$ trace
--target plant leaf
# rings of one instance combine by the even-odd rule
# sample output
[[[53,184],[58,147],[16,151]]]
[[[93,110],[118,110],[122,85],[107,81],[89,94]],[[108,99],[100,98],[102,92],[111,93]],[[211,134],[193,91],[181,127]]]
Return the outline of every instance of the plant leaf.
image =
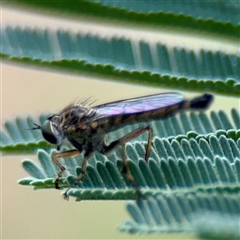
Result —
[[[95,2],[99,3],[99,5],[117,8],[127,9],[129,11],[141,12],[145,13],[156,12],[160,12],[158,11],[164,12],[173,13],[177,15],[181,14],[189,16],[192,16],[196,18],[209,19],[213,19],[217,21],[226,22],[233,22],[237,25],[239,22],[237,15],[240,9],[239,4],[229,1],[221,2],[215,3],[217,2],[207,2],[197,1],[183,2],[179,1],[175,2],[169,1],[171,2],[161,1],[154,1],[154,4],[149,4],[149,1],[145,0],[141,1],[141,5],[136,1],[125,1],[123,2],[115,1],[95,0],[91,0],[91,2]],[[205,11],[202,11],[203,8]]]
[[[240,153],[238,146],[239,139],[236,141],[223,135],[218,137],[212,133],[209,139],[202,137],[197,140],[193,139],[183,139],[179,141],[171,139],[162,139],[155,137],[153,144],[152,153],[157,152],[160,154],[152,154],[149,159],[148,163],[140,159],[145,155],[141,148],[136,147],[143,144],[141,142],[129,143],[126,145],[131,147],[131,151],[135,151],[134,155],[128,151],[129,147],[125,148],[128,155],[137,157],[128,161],[131,173],[144,195],[154,195],[159,192],[165,191],[180,189],[194,189],[201,186],[205,190],[210,187],[223,186],[234,186],[238,183],[240,178],[239,172],[240,161],[239,157]],[[115,198],[120,190],[120,196],[126,199],[130,196],[134,197],[134,190],[130,184],[126,181],[124,174],[117,169],[121,164],[121,151],[116,152],[110,157],[115,159],[114,163],[106,157],[98,158],[103,155],[97,153],[89,161],[87,168],[87,173],[77,188],[73,188],[68,191],[69,196],[74,196],[78,200],[89,199],[105,199],[106,195],[110,199]],[[33,185],[35,189],[54,187],[53,181],[59,170],[51,161],[51,156],[56,151],[54,150],[49,154],[43,150],[38,150],[38,157],[41,164],[41,168],[37,167],[31,160],[24,160],[22,165],[27,166],[28,173],[35,179],[28,185]],[[67,187],[73,183],[76,176],[80,174],[82,168],[79,168],[82,158],[78,156],[70,159],[65,159],[60,161],[66,166],[69,173],[65,173],[61,182],[63,187]],[[219,154],[217,152],[212,159],[211,157],[216,144],[217,145]],[[30,178],[28,177],[18,181],[25,184]],[[161,155],[162,145],[165,150],[165,154]],[[95,190],[99,191],[97,196]],[[227,143],[228,148],[224,147]],[[231,154],[231,158],[227,157]]]
[[[40,131],[31,130],[34,126],[35,128],[34,123],[39,122],[41,126],[47,118],[48,118],[46,114],[42,114],[38,119],[32,116],[22,117],[17,117],[13,120],[6,121],[4,124],[4,129],[1,129],[0,134],[1,140],[0,151],[7,153],[22,153],[22,154],[34,152],[37,148],[50,149],[51,145],[45,141],[44,141]]]
[[[131,233],[153,233],[176,232],[184,232],[193,233],[204,239],[239,239],[240,235],[239,231],[240,211],[240,199],[239,194],[223,194],[224,190],[220,192],[214,191],[210,193],[204,193],[198,192],[192,193],[188,192],[180,193],[173,192],[160,194],[156,195],[145,200],[139,200],[135,202],[128,202],[126,206],[127,209],[133,220],[125,222],[119,227],[120,231]]]
[[[176,28],[177,26],[183,29],[188,29],[203,32],[207,32],[210,34],[216,34],[225,35],[229,37],[239,37],[239,20],[238,16],[239,10],[239,4],[231,1],[215,2],[204,2],[200,0],[198,1],[180,2],[153,1],[150,5],[148,0],[142,1],[140,5],[137,1],[126,1],[122,2],[110,1],[84,1],[72,0],[72,5],[67,1],[63,1],[53,0],[47,3],[43,1],[16,0],[12,0],[11,4],[15,2],[19,5],[20,3],[28,7],[32,5],[32,9],[43,9],[47,11],[67,13],[71,16],[82,16],[89,17],[106,20],[131,23],[134,24],[153,26],[160,28],[167,26]]]
[[[57,32],[49,30],[23,28],[7,26],[1,30],[2,39],[1,44],[1,55],[3,59],[42,66],[52,67],[64,69],[81,73],[97,74],[106,78],[110,76],[118,80],[135,82],[140,82],[144,84],[164,86],[166,85],[182,89],[208,91],[239,96],[240,88],[240,72],[237,66],[240,62],[240,58],[233,54],[228,54],[220,51],[214,52],[202,49],[198,53],[191,50],[177,47],[171,47],[157,42],[151,43],[129,39],[113,37],[109,39],[88,34],[75,33],[58,30]],[[137,43],[137,48],[133,46]],[[216,71],[214,66],[218,66]]]

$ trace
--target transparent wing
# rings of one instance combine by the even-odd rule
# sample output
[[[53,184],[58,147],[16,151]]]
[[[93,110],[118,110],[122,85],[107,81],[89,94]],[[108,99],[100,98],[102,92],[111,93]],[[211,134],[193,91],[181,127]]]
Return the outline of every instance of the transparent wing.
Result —
[[[182,95],[178,93],[173,92],[171,93],[166,93],[150,95],[136,98],[122,100],[108,103],[100,105],[93,107],[97,112],[99,117],[114,117],[122,115],[139,114],[147,112],[151,112],[157,110],[172,106],[173,105],[178,104],[185,100],[185,99]]]

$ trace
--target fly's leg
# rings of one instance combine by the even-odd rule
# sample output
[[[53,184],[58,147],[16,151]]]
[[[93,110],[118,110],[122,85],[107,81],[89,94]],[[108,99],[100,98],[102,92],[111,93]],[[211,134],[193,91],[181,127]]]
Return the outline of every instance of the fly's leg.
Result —
[[[114,141],[104,148],[101,152],[103,154],[108,154],[116,148],[116,147],[121,146],[123,147],[126,142],[127,142],[137,137],[147,131],[148,131],[148,141],[146,150],[145,159],[147,161],[150,155],[151,147],[152,132],[152,128],[149,126],[145,127],[139,128],[131,132],[119,139],[115,141]],[[139,187],[136,183],[133,177],[130,172],[126,156],[125,149],[123,148],[123,171],[126,176],[127,179],[132,185],[136,190],[138,196],[142,196],[140,192]]]
[[[124,147],[122,147],[122,156],[123,164],[123,168],[122,170],[125,175],[127,179],[134,188],[136,192],[138,198],[142,197],[141,190],[140,192],[140,187],[138,185],[135,181],[131,173],[130,172],[129,165],[127,161],[127,159],[126,152]]]
[[[74,185],[77,185],[83,177],[86,171],[87,163],[88,159],[90,158],[93,153],[92,150],[90,150],[85,153],[84,158],[82,165],[81,173],[79,175],[76,179],[74,183]]]
[[[74,186],[76,186],[80,181],[83,177],[86,171],[87,164],[87,160],[90,158],[93,153],[92,150],[90,150],[85,153],[83,162],[81,168],[81,172],[76,179],[73,185]],[[63,198],[66,200],[70,199],[69,198],[68,193],[67,195],[68,191],[72,188],[70,186],[63,194]]]
[[[149,126],[148,126],[146,131],[148,131],[148,140],[146,150],[145,156],[145,160],[147,163],[150,156],[151,150],[151,143],[153,135],[153,131],[151,127]]]
[[[106,155],[108,154],[116,148],[120,146],[124,146],[125,143],[137,137],[147,131],[149,132],[147,148],[146,149],[145,160],[147,161],[149,157],[151,148],[152,130],[153,129],[149,126],[145,127],[139,128],[133,131],[119,139],[111,143],[102,150],[101,153]],[[142,198],[142,195],[139,189],[139,188],[130,172],[126,156],[125,150],[123,147],[123,171],[126,176],[127,179],[132,185],[136,190],[138,196]],[[82,164],[82,168],[81,172],[74,182],[74,186],[75,184],[76,186],[83,177],[86,171],[87,161],[91,156],[93,154],[92,150],[90,150],[85,153],[84,159]],[[63,193],[63,197],[66,201],[67,200],[69,199],[68,192],[71,188],[69,188]],[[64,168],[63,172],[66,169]]]
[[[103,154],[108,154],[116,148],[116,147],[121,146],[122,146],[127,142],[131,141],[131,140],[136,138],[140,135],[148,131],[148,139],[145,156],[145,161],[147,162],[150,155],[151,149],[151,143],[153,132],[151,127],[149,126],[145,127],[142,127],[135,130],[131,132],[119,139],[115,141],[114,141],[104,148],[101,152]]]
[[[55,188],[58,189],[63,189],[57,184],[59,184],[59,180],[60,180],[63,174],[66,169],[58,160],[58,158],[65,158],[77,156],[79,154],[80,154],[79,150],[75,149],[71,150],[59,153],[54,154],[52,157],[53,162],[59,167],[61,171],[58,173],[56,179],[54,180]]]

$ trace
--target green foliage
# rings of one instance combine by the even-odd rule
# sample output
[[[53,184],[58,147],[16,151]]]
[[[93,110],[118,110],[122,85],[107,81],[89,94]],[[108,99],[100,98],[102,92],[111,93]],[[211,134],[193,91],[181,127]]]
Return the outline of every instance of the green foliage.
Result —
[[[138,24],[148,25],[149,27],[154,26],[158,28],[171,27],[183,29],[187,29],[214,34],[224,35],[230,37],[238,38],[240,33],[239,28],[239,20],[238,16],[239,8],[239,4],[231,1],[215,2],[202,2],[201,0],[192,2],[169,2],[167,5],[165,1],[153,1],[149,4],[148,0],[141,1],[141,5],[136,1],[124,1],[123,3],[114,1],[92,1],[72,0],[70,5],[68,1],[53,0],[46,3],[46,2],[30,0],[12,0],[11,3],[20,3],[36,9],[43,9],[46,11],[70,14],[76,17],[82,16],[87,17],[91,16],[98,19],[124,22]],[[120,4],[121,7],[117,6]]]
[[[143,159],[146,141],[145,136],[138,137],[137,141],[126,144],[129,167],[134,178],[140,187],[143,198],[139,199],[131,185],[126,181],[121,169],[121,152],[117,151],[107,157],[96,153],[89,161],[86,174],[76,189],[72,188],[66,193],[77,200],[136,200],[127,203],[127,209],[133,220],[123,223],[119,230],[131,233],[148,233],[179,232],[196,233],[200,238],[211,239],[239,239],[238,223],[240,214],[239,210],[240,154],[240,110],[232,109],[231,113],[212,111],[209,116],[204,113],[182,113],[178,116],[161,121],[150,122],[155,134],[150,158],[147,164]],[[87,74],[101,76],[115,80],[181,89],[225,94],[229,96],[240,96],[240,60],[239,55],[219,50],[209,50],[200,47],[197,52],[190,50],[186,47],[170,46],[160,41],[150,42],[129,37],[117,37],[113,35],[109,38],[99,35],[76,33],[59,29],[55,31],[47,29],[14,27],[10,25],[1,28],[1,56],[4,60],[42,67],[47,67]],[[194,34],[211,36],[216,42],[221,38],[233,44],[239,41],[239,3],[232,1],[140,1],[99,1],[68,1],[62,0],[40,1],[12,0],[10,4],[21,4],[26,7],[43,10],[50,13],[54,12],[82,18],[91,18],[102,22],[110,20],[113,24],[125,24],[153,30],[170,29],[179,34],[183,34],[187,31]],[[54,188],[53,180],[59,170],[51,160],[51,156],[55,151],[50,144],[43,141],[39,131],[29,131],[35,122],[42,124],[48,115],[42,114],[37,121],[31,116],[27,117],[23,116],[6,122],[1,132],[1,151],[6,154],[22,154],[36,152],[40,165],[29,159],[23,159],[22,166],[30,176],[20,179],[19,184],[39,189]],[[59,184],[66,189],[81,171],[81,157],[61,160],[67,169]],[[110,139],[116,139],[139,126],[133,125],[124,128],[110,135]]]
[[[181,232],[183,231],[191,233],[195,230],[199,237],[205,239],[239,239],[240,235],[239,228],[240,201],[239,192],[232,194],[227,194],[223,195],[223,192],[220,192],[213,189],[209,194],[202,192],[197,192],[192,193],[188,192],[176,192],[159,194],[153,197],[149,197],[146,201],[127,202],[127,208],[133,219],[133,221],[128,221],[123,223],[120,228],[120,231],[126,231],[132,233],[152,233],[175,232]]]
[[[129,159],[129,166],[133,176],[138,185],[142,188],[145,195],[155,194],[163,189],[193,188],[197,186],[218,186],[226,184],[235,186],[240,179],[240,171],[239,167],[240,161],[239,139],[235,140],[224,135],[216,136],[215,134],[211,134],[208,139],[201,137],[197,139],[192,138],[179,140],[154,137],[151,155],[148,164],[142,159],[145,152],[145,148],[142,142],[128,143],[126,147],[126,151]],[[121,164],[121,151],[112,154],[108,157],[97,154],[89,160],[89,164],[87,168],[87,174],[77,188],[69,191],[69,195],[77,197],[78,200],[86,198],[82,192],[88,190],[102,189],[99,195],[91,198],[101,198],[101,194],[106,190],[112,190],[112,194],[118,190],[133,188],[124,178],[124,174],[120,173],[118,168]],[[19,184],[32,185],[35,189],[42,188],[54,188],[53,181],[58,170],[51,160],[51,155],[55,153],[55,149],[48,153],[42,150],[38,150],[38,157],[41,167],[31,160],[23,160],[23,168],[33,177],[19,180]],[[78,156],[70,159],[67,158],[63,160],[63,164],[67,167],[70,175],[65,174],[62,182],[64,187],[72,184],[75,178],[80,172],[79,166],[81,161]]]
[[[125,180],[124,175],[118,168],[121,164],[121,154],[114,154],[103,158],[96,154],[89,162],[86,175],[76,188],[72,188],[66,193],[77,201],[88,200],[116,200],[137,199],[135,203],[127,203],[127,209],[134,220],[122,224],[119,231],[126,231],[130,233],[136,233],[189,232],[195,232],[201,237],[225,239],[226,235],[236,239],[240,236],[237,229],[239,218],[239,209],[240,156],[239,139],[235,140],[223,134],[210,134],[208,138],[202,137],[178,140],[171,138],[154,138],[152,152],[148,164],[141,158],[144,154],[144,149],[142,142],[128,143],[126,147],[130,169],[135,181],[139,184],[143,198],[139,199],[131,185]],[[58,170],[51,160],[51,155],[56,151],[54,150],[49,154],[42,150],[38,150],[38,157],[41,167],[31,160],[26,159],[22,163],[24,168],[31,176],[19,180],[19,184],[32,186],[36,189],[54,188],[53,181]],[[63,180],[59,183],[63,187],[67,187],[73,183],[75,178],[80,172],[79,165],[81,161],[78,157],[68,159],[64,159],[62,163],[66,166],[69,174],[65,174]],[[227,225],[222,224],[228,219]]]
[[[180,48],[176,46],[170,47],[164,44],[158,42],[150,43],[139,40],[134,42],[130,39],[113,37],[109,39],[89,34],[73,33],[60,30],[56,31],[35,29],[27,29],[9,26],[1,30],[2,36],[2,58],[8,60],[48,67],[54,67],[63,70],[72,71],[80,73],[96,74],[99,76],[107,77],[111,76],[118,80],[157,86],[170,86],[182,89],[207,91],[235,95],[239,96],[240,90],[239,78],[240,74],[239,69],[232,64],[239,65],[240,58],[232,54],[227,54],[221,51],[214,52],[202,49],[199,53],[184,48]],[[134,44],[137,44],[137,50]]]

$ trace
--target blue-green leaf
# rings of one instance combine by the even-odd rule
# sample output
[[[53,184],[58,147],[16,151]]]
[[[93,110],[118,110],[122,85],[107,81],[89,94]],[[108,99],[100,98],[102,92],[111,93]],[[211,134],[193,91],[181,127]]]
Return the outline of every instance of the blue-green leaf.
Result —
[[[72,0],[71,4],[66,0],[61,1],[55,0],[46,3],[45,1],[24,0],[12,1],[10,2],[25,5],[28,7],[31,6],[33,10],[37,8],[44,10],[62,13],[68,13],[70,17],[74,16],[89,17],[90,16],[94,19],[110,20],[115,22],[132,24],[145,25],[152,27],[154,26],[158,28],[171,27],[191,30],[203,32],[207,32],[209,34],[220,34],[235,37],[239,36],[239,20],[238,16],[239,10],[239,5],[237,2],[229,1],[211,1],[204,2],[200,0],[196,1],[183,2],[179,1],[152,1],[142,0],[140,5],[138,1],[97,1],[93,0],[89,1],[84,1]]]
[[[155,138],[153,146],[160,157],[156,159],[150,158],[148,163],[141,159],[145,154],[141,149],[135,148],[141,143],[127,143],[136,153],[137,159],[132,160],[128,160],[130,171],[135,181],[140,188],[144,195],[153,195],[164,190],[169,188],[173,190],[180,189],[190,189],[202,186],[207,188],[214,186],[235,186],[239,181],[239,158],[240,150],[237,146],[237,142],[223,135],[218,137],[212,135],[210,139],[214,139],[221,154],[216,154],[213,159],[209,158],[215,146],[202,137],[199,142],[192,139],[182,139],[179,143],[179,147],[184,157],[178,157],[170,153],[175,151],[173,150],[177,141]],[[73,188],[68,191],[69,195],[77,197],[79,201],[81,197],[86,200],[86,196],[81,195],[83,189],[93,189],[95,188],[104,190],[112,191],[111,198],[117,190],[122,191],[122,189],[134,191],[133,186],[127,181],[123,172],[119,169],[118,158],[111,163],[106,156],[103,161],[93,156],[89,161],[87,168],[86,174],[78,186],[78,188]],[[56,152],[52,150],[50,154],[42,150],[38,150],[38,155],[41,167],[30,161],[24,161],[24,167],[28,163],[28,167],[31,171],[27,170],[34,179],[34,184],[29,182],[29,185],[33,185],[37,188],[45,188],[54,187],[53,181],[57,174],[60,170],[52,163],[51,156]],[[63,188],[73,184],[76,177],[81,173],[81,169],[78,164],[82,161],[82,156],[78,156],[70,159],[59,160],[67,167],[61,183]],[[164,142],[168,149],[165,155],[161,156],[161,151],[157,148],[163,144],[154,144]],[[191,149],[191,157],[181,149],[186,145]],[[44,186],[45,177],[53,179]],[[227,153],[223,151],[226,144],[229,146]],[[102,195],[98,196],[94,195],[94,198],[102,199]],[[195,144],[190,144],[193,140]],[[233,157],[228,158],[229,154]],[[124,194],[120,196],[125,198]],[[28,176],[26,179],[30,181]],[[25,186],[27,181],[24,181]]]
[[[240,211],[240,199],[239,194],[231,194],[223,195],[220,193],[215,192],[210,194],[197,192],[193,194],[187,192],[181,193],[170,192],[165,194],[160,194],[152,198],[148,198],[147,200],[139,200],[136,202],[128,202],[126,207],[132,219],[133,220],[125,222],[119,227],[120,231],[132,233],[153,233],[176,232],[186,232],[194,234],[204,239],[239,239],[240,235],[239,231]]]
[[[239,69],[234,65],[239,65],[240,58],[233,54],[229,54],[219,51],[215,52],[203,50],[199,54],[195,52],[185,49],[174,48],[158,42],[150,43],[136,42],[137,40],[113,37],[109,39],[88,34],[75,33],[58,30],[57,32],[49,30],[32,29],[7,26],[1,30],[2,37],[1,48],[1,54],[3,58],[12,61],[17,61],[35,64],[40,66],[55,67],[68,70],[74,70],[79,72],[96,73],[105,77],[111,76],[124,81],[141,82],[144,84],[170,86],[185,89],[203,90],[239,96]],[[59,44],[59,48],[55,48],[55,42],[51,39],[55,39]],[[137,50],[133,47],[134,43],[140,46]],[[149,50],[153,48],[156,49],[157,53]],[[209,79],[213,84],[208,84]],[[213,66],[217,66],[217,71]],[[224,69],[224,71],[219,71],[219,69]]]

